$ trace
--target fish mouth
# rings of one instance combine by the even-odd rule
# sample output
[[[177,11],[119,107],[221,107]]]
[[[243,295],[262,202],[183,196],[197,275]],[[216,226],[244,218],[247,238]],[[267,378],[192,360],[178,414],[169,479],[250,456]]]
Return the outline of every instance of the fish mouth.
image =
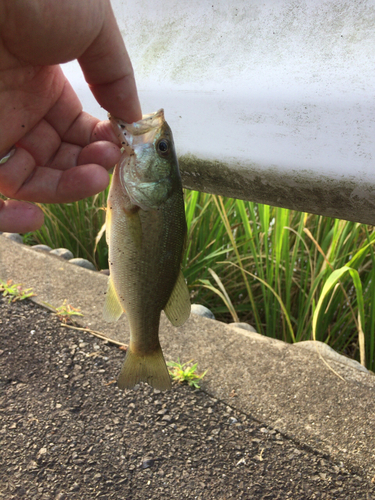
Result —
[[[161,109],[155,112],[143,116],[142,119],[131,124],[127,123],[120,119],[108,114],[108,117],[121,143],[124,144],[124,140],[130,147],[134,149],[135,145],[139,144],[140,142],[144,144],[152,141],[157,131],[162,127],[165,122],[164,113],[164,109]]]
[[[129,125],[125,125],[125,128],[133,135],[141,135],[145,134],[154,129],[161,128],[165,120],[164,117],[164,109],[161,109],[156,112],[147,115],[143,115],[142,119],[134,123]]]

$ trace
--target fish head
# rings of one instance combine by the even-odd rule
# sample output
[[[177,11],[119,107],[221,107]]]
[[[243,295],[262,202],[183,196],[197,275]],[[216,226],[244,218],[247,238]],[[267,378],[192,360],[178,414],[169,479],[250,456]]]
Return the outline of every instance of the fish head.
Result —
[[[134,205],[146,210],[158,208],[170,197],[173,192],[181,184],[177,159],[172,132],[164,117],[164,111],[162,109],[154,113],[146,115],[137,122],[129,124],[109,115],[110,120],[116,132],[123,147],[123,152],[119,164],[119,172],[121,185]]]

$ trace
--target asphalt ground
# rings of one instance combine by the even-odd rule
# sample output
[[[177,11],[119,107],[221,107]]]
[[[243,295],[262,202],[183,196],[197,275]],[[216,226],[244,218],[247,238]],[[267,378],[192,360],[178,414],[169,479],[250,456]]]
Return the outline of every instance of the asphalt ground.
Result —
[[[53,314],[31,302],[9,304],[3,300],[0,307],[1,390],[0,397],[0,439],[1,459],[0,496],[7,499],[26,498],[239,498],[375,498],[374,444],[375,386],[374,376],[347,364],[339,357],[334,360],[323,355],[330,369],[316,353],[298,346],[291,346],[193,315],[183,327],[175,329],[163,318],[161,324],[161,340],[166,359],[187,361],[194,358],[200,371],[209,369],[199,392],[176,385],[171,392],[160,393],[142,384],[134,391],[120,391],[114,383],[125,355],[116,345],[101,340],[87,333],[63,328]],[[128,334],[126,319],[111,329],[99,318],[107,279],[100,274],[73,266],[56,257],[35,251],[0,237],[0,277],[33,287],[38,300],[57,306],[66,300],[83,311],[82,325],[103,332],[109,338],[126,341]]]

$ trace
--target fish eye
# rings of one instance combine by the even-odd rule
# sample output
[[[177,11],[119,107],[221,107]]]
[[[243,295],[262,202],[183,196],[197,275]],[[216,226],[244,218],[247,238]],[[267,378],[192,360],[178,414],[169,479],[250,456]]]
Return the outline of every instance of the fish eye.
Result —
[[[160,152],[161,154],[165,154],[167,153],[169,149],[169,145],[167,140],[163,139],[161,139],[158,143],[157,148],[159,153]]]

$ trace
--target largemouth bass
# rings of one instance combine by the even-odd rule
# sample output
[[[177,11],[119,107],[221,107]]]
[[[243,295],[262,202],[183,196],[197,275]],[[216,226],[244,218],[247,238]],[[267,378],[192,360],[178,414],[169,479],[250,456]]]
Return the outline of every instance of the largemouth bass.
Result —
[[[118,381],[120,389],[131,388],[141,380],[160,390],[166,390],[172,386],[158,338],[160,317],[162,309],[174,326],[181,326],[190,315],[190,301],[188,289],[181,271],[181,264],[187,230],[181,181],[172,133],[164,118],[163,109],[145,116],[139,121],[130,125],[110,116],[108,116],[124,148],[122,156],[114,171],[107,203],[106,236],[109,249],[109,262],[110,274],[103,314],[106,321],[115,321],[126,311],[130,327],[130,342]]]

